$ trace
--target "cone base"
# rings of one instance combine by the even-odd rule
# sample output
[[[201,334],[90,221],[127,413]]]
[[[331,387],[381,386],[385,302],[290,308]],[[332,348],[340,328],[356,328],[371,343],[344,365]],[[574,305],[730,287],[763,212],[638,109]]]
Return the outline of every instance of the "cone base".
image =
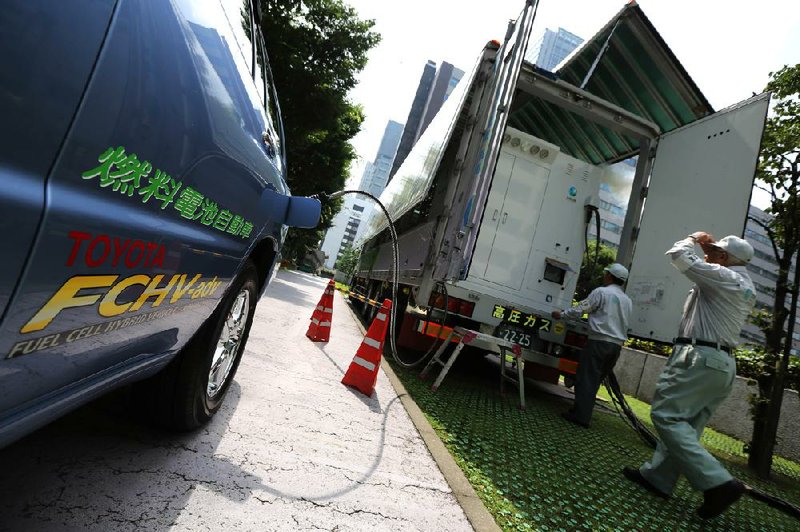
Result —
[[[349,378],[346,374],[341,383],[349,387],[353,388],[357,390],[363,394],[368,397],[372,397],[373,393],[374,393],[375,385],[369,386],[365,383],[356,382]]]
[[[320,342],[325,343],[329,342],[329,337],[319,337],[309,333],[307,333],[306,336],[308,338],[312,341],[315,342]]]

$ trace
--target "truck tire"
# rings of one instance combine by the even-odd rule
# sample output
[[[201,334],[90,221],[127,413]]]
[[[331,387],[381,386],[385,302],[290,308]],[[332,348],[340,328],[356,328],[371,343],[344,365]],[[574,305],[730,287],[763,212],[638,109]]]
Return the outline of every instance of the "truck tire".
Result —
[[[239,274],[233,282],[216,310],[177,356],[164,370],[141,386],[136,395],[153,406],[149,417],[161,426],[178,430],[191,430],[206,424],[220,408],[238,367],[251,327],[258,294],[257,269],[249,258]]]
[[[365,308],[363,316],[365,320],[367,327],[371,324],[378,312],[378,307],[365,303]],[[368,300],[376,301],[380,298],[381,285],[381,281],[372,281],[368,293]]]

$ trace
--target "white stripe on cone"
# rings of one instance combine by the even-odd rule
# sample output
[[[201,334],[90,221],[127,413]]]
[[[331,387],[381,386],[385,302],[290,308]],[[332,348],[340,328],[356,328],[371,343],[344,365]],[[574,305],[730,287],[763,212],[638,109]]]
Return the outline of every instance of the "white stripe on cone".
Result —
[[[331,322],[327,321],[329,322],[323,322],[319,323],[320,326],[325,327],[325,326],[329,327],[331,326]]]
[[[383,313],[379,313],[376,317],[376,319],[378,319],[382,321],[386,321],[387,315]]]
[[[353,362],[354,363],[365,368],[370,371],[374,371],[375,367],[376,367],[375,364],[368,361],[362,358],[358,357],[354,357]]]
[[[380,348],[381,341],[373,339],[368,337],[364,337],[363,343],[367,345],[376,349]]]

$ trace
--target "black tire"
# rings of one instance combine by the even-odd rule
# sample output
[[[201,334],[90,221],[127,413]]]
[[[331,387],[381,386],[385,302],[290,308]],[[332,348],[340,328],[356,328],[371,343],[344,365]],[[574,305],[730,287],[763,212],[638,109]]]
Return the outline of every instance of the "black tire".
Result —
[[[178,430],[190,430],[201,426],[209,421],[221,406],[239,365],[251,327],[258,294],[257,270],[252,261],[247,260],[241,272],[233,282],[216,310],[172,362],[156,376],[140,385],[137,396],[152,407],[148,416],[159,425]],[[219,369],[214,387],[209,385],[215,353]],[[224,343],[222,337],[224,326],[226,334],[233,328],[238,341],[229,336]],[[247,314],[239,320],[234,319],[238,307]],[[226,323],[229,316],[234,318],[231,323]]]
[[[404,285],[400,285],[397,294],[397,301],[393,301],[393,306],[396,310],[395,317],[395,328],[396,334],[398,336],[406,316],[406,311],[411,295],[411,288]]]
[[[378,306],[365,303],[365,309],[364,316],[367,327],[370,325],[375,318],[383,301],[381,297],[383,289],[383,283],[380,281],[374,281],[368,293],[368,299],[378,302]]]

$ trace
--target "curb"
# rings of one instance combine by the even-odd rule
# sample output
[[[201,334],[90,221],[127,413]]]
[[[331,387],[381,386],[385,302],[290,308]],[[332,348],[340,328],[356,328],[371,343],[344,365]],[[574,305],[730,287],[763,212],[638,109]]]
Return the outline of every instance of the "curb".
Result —
[[[421,410],[410,396],[400,380],[384,357],[382,357],[381,366],[414,425],[432,456],[473,528],[477,532],[497,532],[501,530],[476,493],[466,477],[432,427],[428,422]],[[346,303],[347,308],[361,330],[366,334],[364,327],[350,305]]]

